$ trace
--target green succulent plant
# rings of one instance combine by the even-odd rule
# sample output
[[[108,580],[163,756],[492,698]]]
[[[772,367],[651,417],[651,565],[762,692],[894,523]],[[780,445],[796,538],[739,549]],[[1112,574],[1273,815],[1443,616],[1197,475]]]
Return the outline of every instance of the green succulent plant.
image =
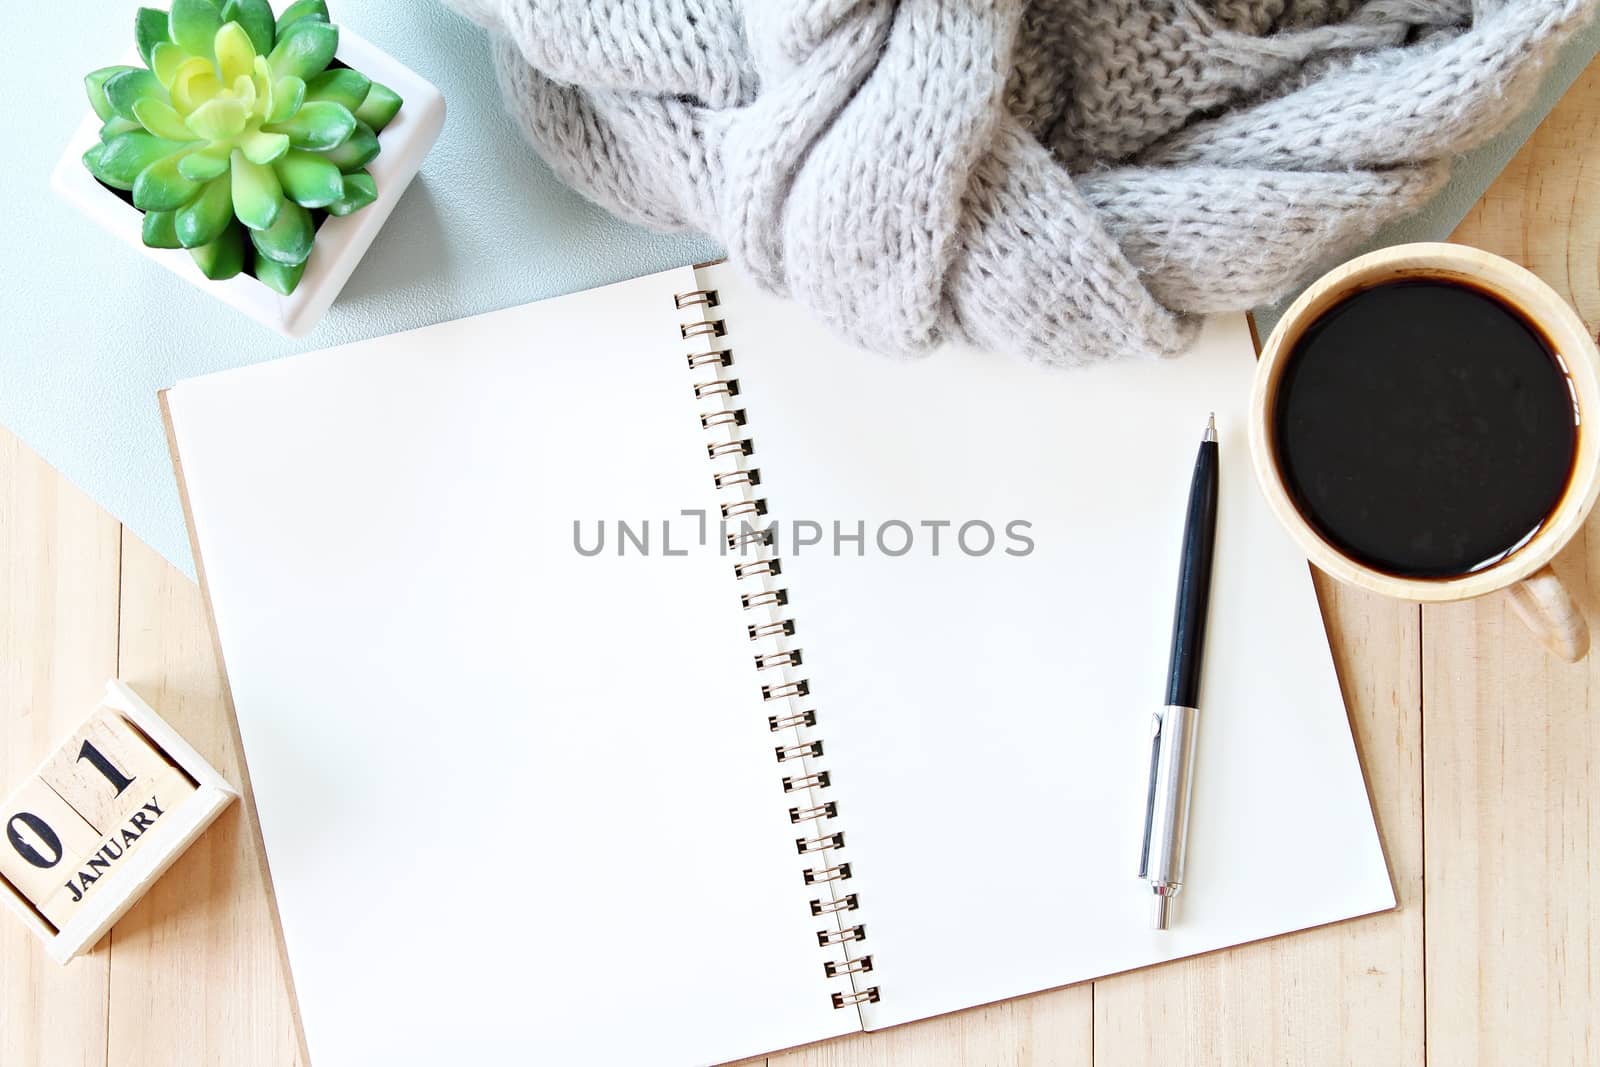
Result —
[[[340,36],[323,0],[298,0],[275,17],[267,0],[174,0],[170,12],[141,7],[135,19],[135,38],[145,66],[111,66],[92,72],[84,79],[89,101],[104,123],[99,140],[82,158],[90,173],[107,186],[130,194],[134,207],[144,212],[143,239],[149,247],[187,249],[208,278],[225,279],[246,270],[248,246],[254,246],[254,275],[284,295],[298,286],[314,244],[317,210],[343,217],[375,201],[378,188],[366,167],[380,152],[379,134],[403,104],[397,93],[348,67],[332,65]]]

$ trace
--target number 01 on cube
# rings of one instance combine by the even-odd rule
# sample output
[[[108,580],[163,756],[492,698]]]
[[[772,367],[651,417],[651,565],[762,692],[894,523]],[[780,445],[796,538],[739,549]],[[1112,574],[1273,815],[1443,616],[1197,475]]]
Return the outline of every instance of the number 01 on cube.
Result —
[[[92,947],[237,795],[233,787],[127,686],[110,681],[104,699],[71,737],[51,754],[31,777],[13,785],[0,811],[0,894],[43,940],[51,957],[63,963]]]

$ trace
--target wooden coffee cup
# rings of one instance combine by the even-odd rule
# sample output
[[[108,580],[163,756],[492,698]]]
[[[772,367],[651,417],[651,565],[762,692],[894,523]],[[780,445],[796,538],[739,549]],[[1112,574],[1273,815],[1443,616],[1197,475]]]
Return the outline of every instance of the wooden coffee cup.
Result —
[[[1573,663],[1585,657],[1589,646],[1589,627],[1549,563],[1580,529],[1600,494],[1600,436],[1590,424],[1600,418],[1600,353],[1578,314],[1536,275],[1505,259],[1470,247],[1450,244],[1410,244],[1377,251],[1343,264],[1313,284],[1286,312],[1264,347],[1254,381],[1250,406],[1250,445],[1257,478],[1272,510],[1315,566],[1340,581],[1395,598],[1419,602],[1462,601],[1505,589],[1514,609],[1553,654]],[[1575,457],[1567,488],[1540,528],[1520,547],[1495,564],[1470,573],[1437,579],[1404,577],[1377,570],[1354,559],[1324,538],[1295,505],[1276,456],[1274,425],[1279,386],[1304,331],[1349,296],[1376,285],[1408,279],[1450,280],[1486,291],[1517,312],[1542,333],[1565,372],[1578,412]]]

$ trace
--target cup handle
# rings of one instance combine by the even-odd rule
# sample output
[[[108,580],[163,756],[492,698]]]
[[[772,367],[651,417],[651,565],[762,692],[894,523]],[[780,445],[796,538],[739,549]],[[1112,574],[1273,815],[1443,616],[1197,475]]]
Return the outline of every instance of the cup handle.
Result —
[[[1567,662],[1576,663],[1586,656],[1590,643],[1589,629],[1573,598],[1551,567],[1546,566],[1528,578],[1508,588],[1507,595],[1515,612],[1551,653]]]

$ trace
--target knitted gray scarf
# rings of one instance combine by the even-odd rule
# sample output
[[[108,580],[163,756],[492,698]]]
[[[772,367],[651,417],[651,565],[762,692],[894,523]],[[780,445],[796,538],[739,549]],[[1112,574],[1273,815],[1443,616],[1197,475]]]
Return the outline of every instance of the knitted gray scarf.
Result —
[[[1129,353],[1174,354],[1189,341],[1197,313],[1248,308],[1280,297],[1315,268],[1427,201],[1445,179],[1450,158],[1495,134],[1527,103],[1556,47],[1591,15],[1598,0],[447,0],[495,33],[498,72],[509,107],[538,151],[564,179],[615,213],[660,230],[695,228],[715,236],[761,285],[801,301],[848,338],[879,351],[916,354],[948,339],[1070,365]]]

